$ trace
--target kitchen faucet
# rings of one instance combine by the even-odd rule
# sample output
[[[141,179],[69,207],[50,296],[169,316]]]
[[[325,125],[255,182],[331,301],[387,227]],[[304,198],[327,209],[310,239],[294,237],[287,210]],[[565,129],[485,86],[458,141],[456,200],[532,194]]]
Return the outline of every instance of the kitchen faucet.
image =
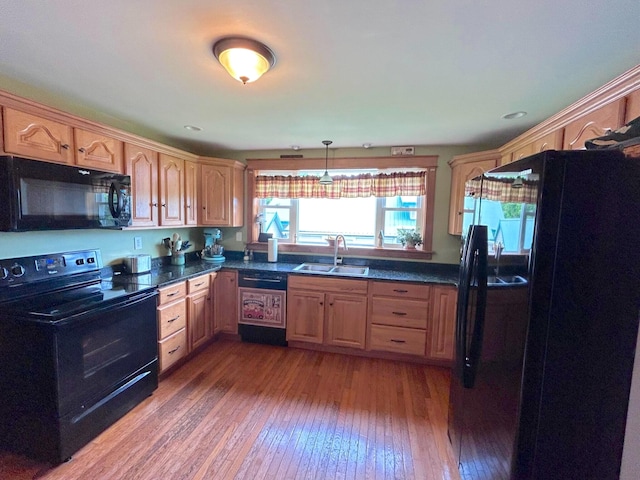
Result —
[[[500,259],[501,255],[504,248],[504,244],[502,242],[498,242],[494,244],[494,255],[496,259],[496,262],[495,275],[499,277]]]
[[[337,265],[337,259],[340,240],[341,237],[344,245],[344,250],[347,251],[348,249],[345,237],[341,234],[338,235],[336,235],[334,245],[334,259],[333,264],[335,268]]]

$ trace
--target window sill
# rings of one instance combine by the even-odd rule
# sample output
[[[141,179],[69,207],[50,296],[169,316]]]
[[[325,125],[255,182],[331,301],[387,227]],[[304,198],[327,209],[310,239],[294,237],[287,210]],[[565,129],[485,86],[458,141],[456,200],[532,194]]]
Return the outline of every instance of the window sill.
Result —
[[[341,246],[339,252],[340,256],[357,256],[379,258],[389,258],[419,260],[428,260],[432,259],[433,252],[425,251],[419,248],[410,250],[405,249],[364,247],[350,247],[345,251]],[[329,246],[315,245],[303,245],[297,244],[279,243],[278,248],[279,252],[284,253],[289,253],[323,255],[334,255],[334,248]],[[267,243],[261,242],[255,242],[247,245],[247,248],[256,251],[263,252],[267,252]]]

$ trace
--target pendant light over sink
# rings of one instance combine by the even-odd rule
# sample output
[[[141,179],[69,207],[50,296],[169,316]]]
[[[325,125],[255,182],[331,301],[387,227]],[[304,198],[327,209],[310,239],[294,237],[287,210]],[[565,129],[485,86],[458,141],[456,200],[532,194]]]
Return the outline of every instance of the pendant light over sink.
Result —
[[[325,145],[326,149],[325,158],[325,171],[321,178],[320,176],[319,183],[322,185],[329,185],[333,183],[333,179],[332,178],[328,173],[328,148],[333,142],[329,140],[325,140],[321,142]]]

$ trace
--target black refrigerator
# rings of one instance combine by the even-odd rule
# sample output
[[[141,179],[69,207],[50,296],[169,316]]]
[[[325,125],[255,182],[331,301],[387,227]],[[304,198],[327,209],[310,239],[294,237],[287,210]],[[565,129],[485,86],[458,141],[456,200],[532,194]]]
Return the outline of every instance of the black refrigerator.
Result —
[[[472,203],[473,219],[465,239],[460,270],[456,334],[456,359],[451,381],[448,430],[462,479],[580,479],[617,480],[619,476],[640,313],[640,159],[625,158],[620,151],[547,151],[497,168],[467,183],[465,191]]]

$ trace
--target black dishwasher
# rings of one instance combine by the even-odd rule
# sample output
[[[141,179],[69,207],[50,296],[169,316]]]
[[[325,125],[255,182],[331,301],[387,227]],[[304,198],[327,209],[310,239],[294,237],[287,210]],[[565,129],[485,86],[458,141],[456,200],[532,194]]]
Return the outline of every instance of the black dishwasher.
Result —
[[[238,331],[243,341],[248,342],[283,346],[287,346],[286,333],[286,303],[287,273],[277,272],[247,271],[239,273],[238,288]]]

